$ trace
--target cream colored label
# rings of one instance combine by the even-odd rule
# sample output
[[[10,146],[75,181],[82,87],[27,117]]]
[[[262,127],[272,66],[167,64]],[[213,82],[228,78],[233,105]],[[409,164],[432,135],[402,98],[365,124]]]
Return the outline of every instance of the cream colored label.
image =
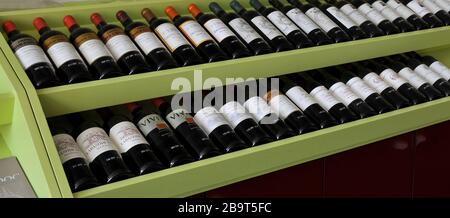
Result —
[[[175,50],[181,46],[186,45],[190,45],[189,43],[173,24],[169,23],[163,23],[156,28],[155,31],[160,38],[163,39],[164,44],[168,47],[171,52],[175,51]]]
[[[251,20],[254,25],[270,40],[283,35],[269,20],[262,16],[259,16],[255,17]]]
[[[84,155],[81,151],[78,145],[72,136],[67,134],[59,134],[52,137],[55,143],[62,165],[63,164],[68,161],[72,159],[78,158],[82,158],[85,159]]]
[[[103,153],[108,151],[112,151],[116,150],[114,143],[103,129],[98,127],[94,127],[88,129],[84,131],[78,136],[76,141],[87,158],[89,162],[94,161],[96,157],[97,157]]]
[[[149,144],[146,140],[142,135],[134,124],[130,122],[126,121],[117,124],[113,126],[110,130],[110,136],[113,141],[121,153],[125,153],[126,152],[130,149],[137,145],[144,144]]]
[[[194,119],[196,122],[204,132],[208,135],[212,133],[217,127],[224,125],[228,125],[228,123],[224,117],[213,107],[206,107],[198,111],[194,117]]]
[[[193,44],[197,47],[201,44],[206,41],[214,41],[212,37],[206,32],[200,24],[195,21],[190,20],[185,22],[179,26],[181,30],[185,35],[191,42]]]

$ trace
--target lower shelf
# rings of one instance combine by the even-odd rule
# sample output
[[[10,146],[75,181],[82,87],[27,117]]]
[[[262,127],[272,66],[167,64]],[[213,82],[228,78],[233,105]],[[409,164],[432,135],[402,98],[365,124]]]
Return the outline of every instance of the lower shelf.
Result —
[[[441,122],[449,120],[450,97],[423,104],[338,126],[252,148],[197,162],[166,170],[91,189],[74,194],[75,198],[92,197],[185,197],[243,180],[330,155],[421,128]]]

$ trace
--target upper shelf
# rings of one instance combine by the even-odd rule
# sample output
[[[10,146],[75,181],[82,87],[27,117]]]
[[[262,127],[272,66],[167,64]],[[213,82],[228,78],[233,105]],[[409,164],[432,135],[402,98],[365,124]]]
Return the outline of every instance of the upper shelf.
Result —
[[[194,85],[194,70],[201,70],[203,79],[200,84],[207,78],[215,77],[223,81],[227,78],[269,77],[351,62],[415,50],[420,50],[442,46],[450,44],[450,27],[439,28],[355,41],[316,47],[258,56],[220,62],[147,73],[79,84],[69,85],[39,90],[37,92],[46,116],[49,117],[131,102],[175,94],[180,91],[171,89],[172,81],[177,78],[186,78]],[[17,73],[25,75],[19,63],[13,55],[10,49],[4,50]],[[1,38],[0,45],[5,48],[5,41]]]

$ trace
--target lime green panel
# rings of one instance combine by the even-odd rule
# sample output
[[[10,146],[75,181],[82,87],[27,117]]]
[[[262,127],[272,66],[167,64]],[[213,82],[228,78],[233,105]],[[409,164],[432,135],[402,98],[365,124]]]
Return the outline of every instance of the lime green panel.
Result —
[[[370,118],[299,136],[252,148],[170,169],[108,185],[77,193],[74,197],[184,197],[199,193],[236,182],[330,155],[383,139],[450,119],[450,97],[440,100],[396,111]]]
[[[8,157],[12,156],[11,155],[11,154],[7,146],[7,145],[1,136],[0,137],[0,159]]]
[[[5,146],[0,149],[0,156],[5,157],[8,155],[16,156],[35,191],[39,197],[60,197],[59,187],[56,182],[45,148],[26,94],[14,72],[1,52],[0,53],[0,84],[3,92],[6,86],[8,90],[7,95],[1,95],[8,97],[7,109],[13,109],[12,113],[9,113],[9,122],[0,125],[0,146]],[[3,111],[3,99],[0,99]]]
[[[1,107],[0,114],[0,125],[3,125],[11,123],[12,115],[13,117],[14,102],[14,98],[12,94],[1,94],[0,92],[0,102],[2,109]]]

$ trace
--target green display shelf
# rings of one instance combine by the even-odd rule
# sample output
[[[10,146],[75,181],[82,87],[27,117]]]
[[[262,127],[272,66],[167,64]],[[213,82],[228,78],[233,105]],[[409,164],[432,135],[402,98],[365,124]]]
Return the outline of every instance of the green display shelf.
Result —
[[[26,94],[20,82],[2,52],[0,52],[0,158],[15,156],[21,165],[35,192],[38,197],[61,197],[58,185],[54,176],[52,168],[37,124],[32,110]]]
[[[363,40],[240,59],[162,71],[92,82],[44,89],[36,91],[5,41],[5,37],[0,37],[0,46],[24,87],[33,110],[35,118],[53,170],[54,175],[62,197],[183,197],[195,194],[333,154],[434,124],[449,120],[450,116],[450,97],[335,127],[303,135],[181,166],[76,193],[71,192],[49,130],[46,118],[66,114],[174,94],[179,91],[170,89],[173,79],[183,77],[193,82],[195,70],[202,70],[203,80],[214,77],[223,80],[228,77],[259,78],[269,77],[394,54],[413,50],[432,55],[450,66],[450,26],[433,29]],[[159,1],[144,1],[118,2],[21,11],[0,13],[0,22],[9,19],[13,20],[21,30],[37,37],[31,25],[32,19],[37,16],[43,16],[53,28],[68,33],[62,26],[62,17],[71,13],[84,26],[93,27],[89,22],[89,15],[94,12],[101,12],[108,21],[115,22],[114,13],[121,9],[126,10],[134,19],[141,20],[139,14],[141,8],[148,7],[162,17],[164,6],[173,5],[182,13],[186,13],[187,4],[193,2],[205,10],[209,1],[194,0],[189,2],[179,0]],[[227,9],[228,0],[218,0]]]

